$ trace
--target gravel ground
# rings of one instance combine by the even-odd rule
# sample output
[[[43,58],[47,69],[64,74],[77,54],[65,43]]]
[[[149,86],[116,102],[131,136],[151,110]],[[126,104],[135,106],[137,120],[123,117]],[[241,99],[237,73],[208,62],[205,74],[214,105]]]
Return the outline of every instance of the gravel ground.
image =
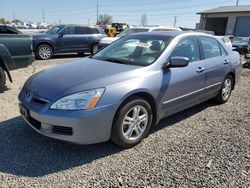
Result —
[[[197,106],[162,120],[152,131],[150,135],[140,144],[134,148],[125,150],[121,149],[110,142],[84,146],[75,145],[58,141],[41,136],[26,125],[19,115],[17,96],[24,82],[33,72],[32,66],[26,69],[11,71],[14,78],[14,84],[7,83],[7,90],[0,94],[0,187],[128,187],[233,187],[250,187],[250,70],[244,69],[239,83],[236,87],[228,103],[219,106],[210,101]],[[61,63],[72,61],[73,58],[63,58],[46,61],[38,61],[34,63],[36,71]]]

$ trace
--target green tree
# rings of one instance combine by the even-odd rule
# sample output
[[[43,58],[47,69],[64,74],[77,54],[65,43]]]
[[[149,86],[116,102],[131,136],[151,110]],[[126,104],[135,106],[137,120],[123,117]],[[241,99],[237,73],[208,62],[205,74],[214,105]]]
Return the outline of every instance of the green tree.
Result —
[[[98,24],[103,25],[107,25],[112,23],[112,16],[107,14],[102,14],[100,15],[99,16],[97,25]]]
[[[16,23],[21,23],[22,21],[18,19],[14,19],[13,21],[12,19],[12,23],[18,24]]]
[[[6,20],[5,19],[0,17],[0,24],[6,24]]]

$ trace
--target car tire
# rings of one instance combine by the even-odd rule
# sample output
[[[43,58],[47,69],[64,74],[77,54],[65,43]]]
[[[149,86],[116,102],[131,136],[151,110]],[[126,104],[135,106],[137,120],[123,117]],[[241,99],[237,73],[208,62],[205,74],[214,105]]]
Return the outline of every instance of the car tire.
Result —
[[[134,146],[141,142],[143,138],[147,136],[152,124],[153,115],[152,110],[152,109],[149,103],[142,98],[138,97],[134,97],[129,100],[120,108],[119,109],[114,119],[111,134],[111,140],[116,144],[124,148],[129,148]]]
[[[0,68],[0,88],[5,86],[6,82],[6,75],[3,69],[2,68],[1,66]]]
[[[42,44],[38,46],[36,52],[36,56],[38,59],[45,60],[50,59],[53,55],[53,50],[51,46],[46,44]]]
[[[231,75],[228,75],[224,80],[221,88],[215,99],[216,99],[217,103],[222,104],[227,102],[231,95],[231,94],[233,87],[234,81]]]
[[[98,44],[97,43],[93,45],[91,49],[91,54],[96,54],[94,53],[98,52]]]

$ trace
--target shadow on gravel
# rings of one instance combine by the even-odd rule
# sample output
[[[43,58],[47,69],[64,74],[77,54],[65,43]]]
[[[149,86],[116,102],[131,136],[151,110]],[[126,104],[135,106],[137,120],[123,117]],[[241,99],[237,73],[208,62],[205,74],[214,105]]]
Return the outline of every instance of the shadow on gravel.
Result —
[[[0,172],[16,175],[30,177],[38,177],[80,166],[101,158],[123,151],[124,150],[109,142],[98,144],[81,146],[63,142],[48,138],[40,135],[33,130],[23,121],[21,117],[15,117],[15,118],[4,121],[0,123]],[[170,126],[183,120],[209,107],[214,105],[214,103],[210,101],[199,105],[164,119],[156,126],[153,128],[152,132],[155,132],[165,127]]]
[[[6,91],[10,89],[5,86],[3,86],[1,87],[0,85],[0,94],[5,92]]]
[[[110,142],[92,145],[76,145],[59,141],[42,136],[37,133],[24,122],[21,117],[15,117],[15,118],[0,122],[0,172],[21,176],[32,177],[38,177],[80,166],[89,163],[93,161],[122,151],[122,149]]]
[[[55,55],[51,58],[54,59],[70,58],[73,58],[86,57],[90,55],[88,54],[57,54],[59,55]]]
[[[206,108],[218,105],[218,104],[213,101],[214,100],[210,100],[205,102],[183,111],[182,111],[178,113],[165,118],[160,121],[157,125],[152,128],[151,133],[154,132],[158,131],[166,127],[173,125],[190,117],[206,109]],[[205,116],[204,118],[206,118]]]

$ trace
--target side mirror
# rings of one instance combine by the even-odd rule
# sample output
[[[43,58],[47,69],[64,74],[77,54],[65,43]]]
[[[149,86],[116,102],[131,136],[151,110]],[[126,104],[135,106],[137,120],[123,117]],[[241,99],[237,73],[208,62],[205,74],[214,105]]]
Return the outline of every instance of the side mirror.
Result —
[[[185,57],[184,57],[177,56],[173,57],[164,64],[163,66],[164,70],[165,68],[169,68],[174,67],[172,68],[184,67],[188,66],[189,62],[189,58]]]
[[[58,37],[63,37],[64,34],[62,33],[58,33]]]

